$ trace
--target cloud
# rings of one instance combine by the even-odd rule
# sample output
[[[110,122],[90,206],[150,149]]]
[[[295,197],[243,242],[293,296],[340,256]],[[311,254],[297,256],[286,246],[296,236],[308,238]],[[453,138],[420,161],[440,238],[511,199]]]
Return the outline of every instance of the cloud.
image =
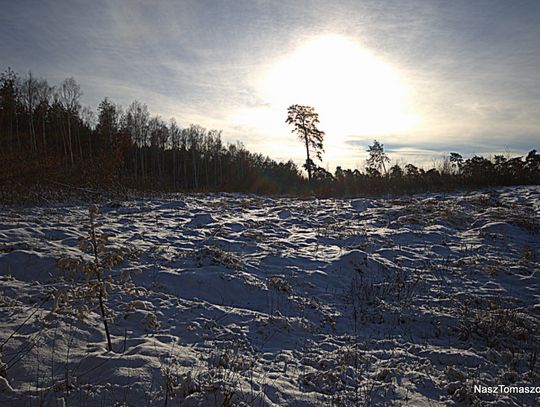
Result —
[[[182,126],[197,123],[210,128],[221,128],[229,140],[242,139],[248,147],[276,158],[303,160],[303,150],[282,120],[285,115],[257,92],[256,80],[282,57],[313,37],[332,34],[348,38],[396,70],[411,90],[410,104],[420,121],[408,134],[398,134],[390,130],[384,134],[349,132],[347,137],[328,146],[327,163],[353,166],[362,160],[364,152],[350,147],[366,145],[376,136],[397,155],[408,157],[415,151],[421,157],[453,150],[482,152],[507,148],[518,152],[540,146],[540,2],[532,1],[509,2],[500,0],[480,1],[457,0],[452,2],[398,1],[248,1],[218,2],[207,0],[149,2],[140,0],[126,1],[21,1],[3,3],[0,19],[0,52],[4,64],[22,73],[30,70],[56,84],[73,75],[81,84],[84,92],[83,103],[95,107],[105,95],[126,106],[134,99],[147,103],[152,112],[176,117]]]

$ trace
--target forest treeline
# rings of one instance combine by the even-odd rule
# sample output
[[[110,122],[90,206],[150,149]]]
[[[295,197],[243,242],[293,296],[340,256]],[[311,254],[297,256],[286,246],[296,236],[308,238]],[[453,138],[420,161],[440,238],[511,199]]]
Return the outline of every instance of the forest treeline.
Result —
[[[387,168],[388,158],[382,145],[376,141],[368,148],[369,158],[363,170],[336,169],[333,174],[315,165],[309,157],[304,167],[309,173],[309,180],[293,161],[277,162],[264,155],[250,152],[240,143],[223,143],[221,131],[209,130],[197,125],[181,126],[173,119],[166,121],[159,116],[150,114],[145,104],[135,101],[124,109],[107,98],[103,99],[95,112],[81,105],[82,88],[73,78],[67,78],[60,85],[52,86],[43,78],[37,78],[31,73],[22,76],[9,69],[0,74],[0,194],[4,201],[22,189],[38,185],[50,187],[65,185],[109,190],[126,188],[161,191],[225,191],[279,194],[315,194],[323,196],[345,196],[387,193],[403,193],[471,187],[538,183],[540,179],[540,154],[533,150],[523,157],[509,157],[497,155],[490,159],[478,156],[466,159],[457,153],[452,153],[436,168],[425,170],[412,164]]]

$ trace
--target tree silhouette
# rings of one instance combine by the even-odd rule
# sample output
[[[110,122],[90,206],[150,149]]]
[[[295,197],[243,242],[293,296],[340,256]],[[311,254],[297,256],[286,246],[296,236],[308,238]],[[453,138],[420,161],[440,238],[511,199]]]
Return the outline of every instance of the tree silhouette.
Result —
[[[420,172],[418,168],[415,165],[411,164],[407,164],[405,167],[405,171],[407,176],[410,177],[418,177],[420,176]]]
[[[461,154],[455,152],[451,152],[450,155],[449,160],[451,164],[452,169],[456,172],[460,171],[463,165],[463,158]]]
[[[8,149],[11,153],[15,147],[21,149],[21,139],[19,134],[18,111],[18,102],[17,104],[19,90],[17,85],[19,80],[18,76],[10,67],[6,71],[0,74],[0,130],[2,138],[6,138],[7,141],[2,143],[2,146],[5,150],[7,144]],[[14,141],[16,138],[16,144]]]
[[[38,104],[38,82],[33,75],[31,71],[29,71],[28,75],[23,81],[20,87],[20,93],[23,104],[27,114],[28,114],[29,130],[31,140],[31,147],[33,151],[37,151],[37,146],[36,133],[34,123],[34,115],[36,108]]]
[[[323,146],[323,141],[325,133],[317,128],[319,121],[318,113],[316,113],[313,107],[295,104],[289,107],[286,123],[294,125],[293,133],[297,133],[299,138],[305,145],[307,158],[304,166],[308,173],[308,179],[311,181],[316,166],[311,158],[310,152],[314,154],[319,160],[322,160]]]
[[[119,127],[119,113],[117,107],[106,98],[104,98],[100,103],[98,107],[98,121],[96,129],[99,134],[106,140],[109,146],[112,145],[112,139],[114,134],[118,131]]]
[[[381,172],[381,168],[386,176],[387,172],[385,163],[390,162],[390,160],[384,151],[383,145],[376,140],[374,140],[373,146],[369,146],[367,151],[370,156],[367,161],[367,168],[369,172],[376,172],[374,171]]]
[[[404,174],[403,169],[397,164],[393,166],[392,166],[389,171],[390,173],[389,175],[394,178],[399,178],[403,176]]]
[[[305,146],[307,157],[305,166],[310,182],[292,161],[278,162],[262,155],[249,152],[241,143],[231,144],[222,141],[221,131],[205,129],[194,124],[184,128],[173,120],[165,121],[160,115],[151,115],[144,103],[135,101],[126,110],[106,98],[101,102],[95,115],[90,108],[81,108],[80,99],[82,92],[74,78],[68,78],[55,87],[43,79],[30,73],[22,77],[9,68],[0,74],[0,202],[12,202],[37,196],[31,188],[38,186],[38,191],[55,190],[60,185],[80,186],[101,190],[129,188],[157,191],[221,191],[234,192],[312,194],[323,196],[352,196],[364,194],[399,193],[415,193],[425,191],[438,191],[487,186],[536,184],[540,183],[540,154],[534,149],[525,156],[496,155],[491,159],[478,156],[466,158],[453,151],[437,169],[423,169],[411,164],[390,167],[382,144],[376,141],[369,149],[369,160],[364,171],[336,168],[335,176],[314,163],[315,157],[321,160],[324,133],[318,129],[318,116],[312,107],[295,105],[289,107],[287,123],[294,125],[294,131]]]
[[[68,134],[67,137],[67,144],[70,157],[70,161],[72,165],[74,164],[73,143],[74,145],[72,134],[72,123],[78,116],[80,108],[80,98],[82,94],[80,87],[72,76],[64,80],[59,90],[59,100],[66,114]],[[82,149],[80,141],[78,139],[81,158],[82,160]]]

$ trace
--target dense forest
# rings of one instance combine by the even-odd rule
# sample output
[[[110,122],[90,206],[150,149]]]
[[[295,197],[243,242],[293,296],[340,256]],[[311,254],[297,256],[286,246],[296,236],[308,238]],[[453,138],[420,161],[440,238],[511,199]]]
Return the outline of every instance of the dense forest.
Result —
[[[277,162],[263,155],[250,152],[240,143],[232,144],[222,142],[221,131],[206,129],[197,125],[181,126],[172,119],[167,122],[157,115],[152,117],[145,104],[135,101],[124,109],[107,98],[103,99],[95,112],[81,105],[82,89],[74,78],[67,78],[59,86],[51,86],[45,79],[37,78],[31,73],[21,76],[9,68],[0,75],[0,191],[2,200],[8,200],[19,191],[38,186],[49,188],[70,186],[108,190],[125,188],[160,191],[231,191],[278,194],[315,194],[321,196],[348,196],[368,194],[400,193],[500,185],[536,184],[540,179],[540,155],[534,149],[524,157],[511,157],[496,155],[490,159],[479,156],[464,159],[459,153],[452,153],[442,161],[438,167],[426,170],[411,164],[386,168],[390,160],[378,140],[368,147],[369,158],[364,169],[336,169],[334,174],[314,164],[309,155],[310,150],[306,140],[308,157],[305,166],[310,178],[292,161]],[[324,132],[319,132],[319,150],[315,153],[320,160]]]

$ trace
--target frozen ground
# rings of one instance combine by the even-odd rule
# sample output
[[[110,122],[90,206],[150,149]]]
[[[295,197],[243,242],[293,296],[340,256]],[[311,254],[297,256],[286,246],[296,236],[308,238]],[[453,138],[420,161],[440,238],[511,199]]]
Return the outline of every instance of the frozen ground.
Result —
[[[527,394],[473,394],[473,385],[539,386],[540,298],[540,187],[521,187],[469,193],[436,194],[390,199],[283,199],[226,194],[174,196],[166,199],[135,200],[100,204],[101,231],[114,234],[104,256],[113,260],[107,301],[114,351],[108,353],[98,308],[71,297],[92,285],[82,277],[74,260],[89,261],[79,248],[78,238],[87,235],[88,204],[52,204],[44,207],[0,207],[0,405],[105,406],[214,406],[243,405],[266,406],[357,405],[487,405],[508,406],[537,405],[538,398]],[[71,298],[53,313],[53,297],[61,292]]]

